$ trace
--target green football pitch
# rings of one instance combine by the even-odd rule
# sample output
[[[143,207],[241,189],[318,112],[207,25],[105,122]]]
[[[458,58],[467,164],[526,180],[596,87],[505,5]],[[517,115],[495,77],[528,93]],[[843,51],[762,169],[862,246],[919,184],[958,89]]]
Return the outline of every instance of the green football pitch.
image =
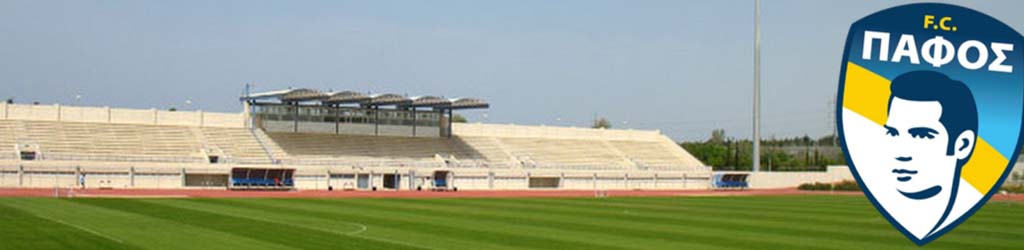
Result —
[[[864,249],[917,249],[879,215],[863,196],[813,196],[739,197],[509,198],[475,199],[197,199],[0,198],[0,249],[487,249]],[[972,218],[945,236],[927,245],[924,249],[1024,249],[1024,203],[990,202]]]

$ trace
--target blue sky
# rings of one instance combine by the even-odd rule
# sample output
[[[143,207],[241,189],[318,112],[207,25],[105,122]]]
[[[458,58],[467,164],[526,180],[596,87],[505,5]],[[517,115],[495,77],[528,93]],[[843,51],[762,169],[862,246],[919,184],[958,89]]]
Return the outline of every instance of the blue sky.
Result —
[[[464,113],[475,122],[587,126],[595,115],[610,118],[617,128],[659,129],[676,140],[703,140],[714,128],[724,128],[731,137],[749,137],[751,108],[753,1],[205,1],[6,1],[0,3],[0,98],[14,97],[16,101],[73,104],[78,93],[81,105],[166,109],[170,108],[233,112],[242,109],[237,101],[245,83],[253,83],[258,91],[300,86],[324,89],[481,97],[493,103],[490,110]],[[765,137],[830,134],[833,123],[830,102],[835,96],[844,38],[851,22],[866,15],[903,2],[875,1],[766,1],[762,4],[763,116]],[[993,15],[1019,31],[1024,29],[1023,2],[996,1],[956,3]]]

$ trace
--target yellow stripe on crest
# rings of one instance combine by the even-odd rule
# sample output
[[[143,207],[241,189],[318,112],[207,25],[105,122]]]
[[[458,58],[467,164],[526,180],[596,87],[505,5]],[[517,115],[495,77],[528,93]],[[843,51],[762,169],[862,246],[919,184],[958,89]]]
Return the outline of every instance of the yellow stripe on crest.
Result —
[[[890,94],[890,80],[887,79],[871,71],[849,61],[847,67],[843,100],[843,106],[871,120],[880,126],[884,125],[887,118],[887,107]]]
[[[961,173],[961,177],[969,183],[982,194],[986,194],[995,184],[1001,176],[1009,162],[1007,158],[1002,155],[982,138],[978,137],[973,154],[970,160],[965,164]]]

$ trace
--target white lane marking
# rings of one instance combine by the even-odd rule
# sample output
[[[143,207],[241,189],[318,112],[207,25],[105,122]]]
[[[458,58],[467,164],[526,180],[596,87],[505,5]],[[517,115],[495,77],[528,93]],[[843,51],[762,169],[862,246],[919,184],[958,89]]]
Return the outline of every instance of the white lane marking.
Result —
[[[36,213],[32,211],[29,211],[21,208],[6,206],[13,209],[20,210],[38,218],[55,222],[59,224],[66,225],[85,232],[107,239],[114,241],[120,244],[124,244],[124,241],[119,239],[99,232],[82,226],[63,221],[64,220],[50,218]]]
[[[82,231],[104,238],[114,241],[120,244],[125,244],[122,240],[99,232],[82,226],[63,221],[64,220],[50,218],[36,214],[32,214],[33,216],[58,223],[64,225],[69,226]]]
[[[85,231],[90,233],[116,242],[120,244],[124,244],[124,242],[123,241],[119,239],[99,232],[82,226],[66,222],[62,220],[54,220],[55,222],[70,226],[76,228],[80,230]]]
[[[364,232],[368,230],[368,228],[366,225],[359,223],[343,221],[337,221],[339,222],[347,224],[356,226],[361,228],[355,231],[346,233],[346,235],[350,235],[351,236]]]

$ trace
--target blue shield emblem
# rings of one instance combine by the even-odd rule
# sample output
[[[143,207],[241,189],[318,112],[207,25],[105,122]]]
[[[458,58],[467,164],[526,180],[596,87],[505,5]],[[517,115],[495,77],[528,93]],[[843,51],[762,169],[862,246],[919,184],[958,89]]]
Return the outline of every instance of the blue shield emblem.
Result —
[[[966,220],[993,195],[1006,177],[1021,150],[1022,122],[1024,115],[1024,38],[1012,28],[989,16],[967,8],[945,4],[924,3],[899,6],[877,12],[854,22],[848,33],[840,74],[837,104],[837,119],[841,144],[850,168],[866,195],[883,216],[897,229],[916,244],[923,245],[938,238]]]

